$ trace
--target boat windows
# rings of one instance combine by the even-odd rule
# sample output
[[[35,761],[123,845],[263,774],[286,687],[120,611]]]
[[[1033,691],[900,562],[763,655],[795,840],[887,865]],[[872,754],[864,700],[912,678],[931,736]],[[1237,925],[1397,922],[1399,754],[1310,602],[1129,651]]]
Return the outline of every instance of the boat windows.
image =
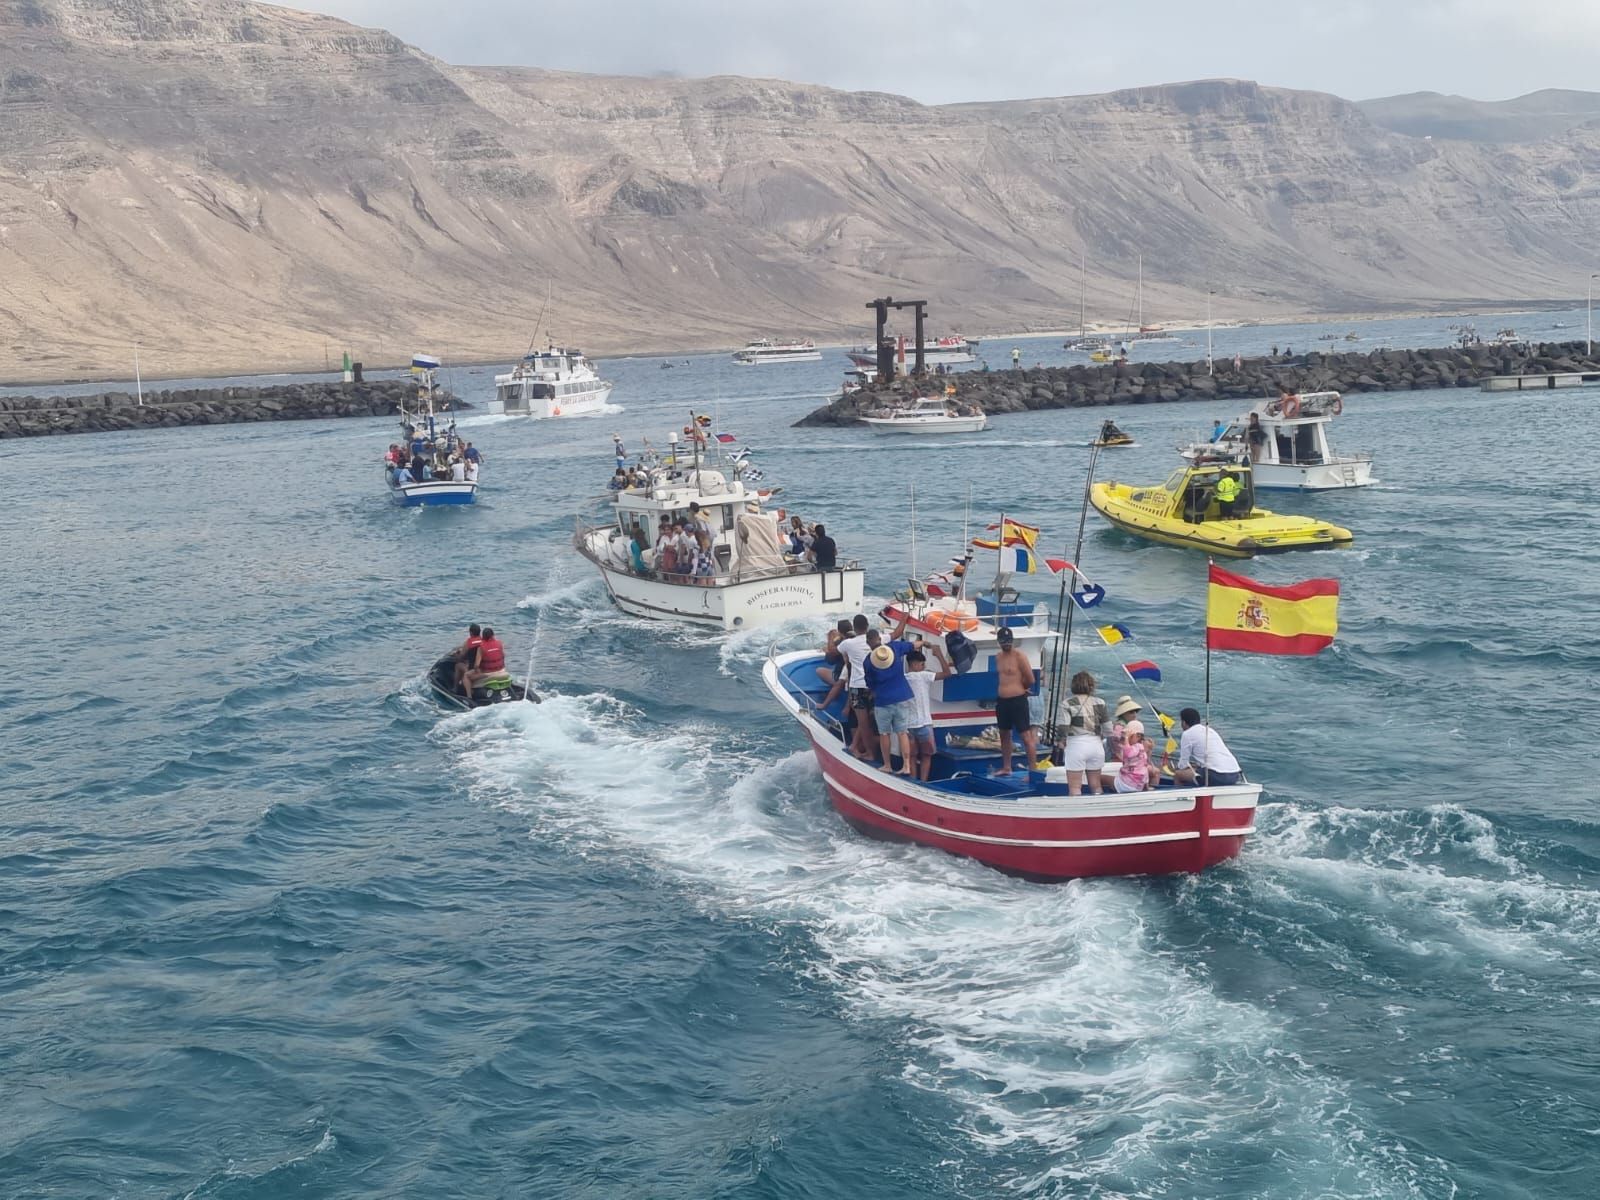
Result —
[[[1181,490],[1187,472],[1180,468],[1171,475],[1162,486],[1165,491],[1175,494]]]

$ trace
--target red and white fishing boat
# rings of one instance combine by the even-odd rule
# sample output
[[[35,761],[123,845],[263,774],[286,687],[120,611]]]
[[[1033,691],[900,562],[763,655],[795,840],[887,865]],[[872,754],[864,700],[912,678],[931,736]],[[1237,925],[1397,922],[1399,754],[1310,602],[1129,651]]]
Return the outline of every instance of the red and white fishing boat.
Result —
[[[931,686],[936,753],[927,783],[891,774],[849,755],[843,735],[841,701],[822,706],[830,687],[816,676],[825,659],[816,649],[773,656],[762,673],[769,690],[800,725],[813,747],[831,803],[850,824],[873,836],[916,842],[975,859],[1009,873],[1046,880],[1099,876],[1196,872],[1236,856],[1253,827],[1261,786],[1246,782],[1227,786],[1181,787],[1166,783],[1145,792],[1071,796],[1061,770],[1026,771],[1025,763],[1010,776],[995,776],[999,751],[956,744],[950,738],[976,735],[993,726],[997,676],[994,663],[999,622],[1011,627],[1016,645],[1040,669],[1058,636],[1033,606],[953,597],[916,597],[884,612],[891,621],[909,610],[908,632],[937,640],[957,628],[977,651],[968,669]]]

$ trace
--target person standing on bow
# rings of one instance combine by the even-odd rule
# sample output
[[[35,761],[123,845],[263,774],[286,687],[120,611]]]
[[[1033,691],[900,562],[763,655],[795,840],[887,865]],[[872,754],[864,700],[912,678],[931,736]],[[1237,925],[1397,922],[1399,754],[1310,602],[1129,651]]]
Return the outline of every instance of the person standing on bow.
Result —
[[[1088,671],[1079,671],[1071,680],[1071,693],[1060,707],[1059,720],[1066,733],[1061,765],[1065,768],[1069,794],[1076,796],[1084,793],[1099,794],[1102,788],[1101,779],[1106,760],[1104,738],[1112,732],[1112,725],[1105,701],[1095,694],[1096,682]]]
[[[997,681],[996,723],[999,734],[1002,776],[1012,774],[1013,739],[1020,740],[1026,753],[1028,770],[1037,770],[1037,740],[1029,705],[1029,695],[1035,683],[1034,668],[1024,652],[1015,648],[1013,630],[1003,626],[996,633],[998,648],[994,658]]]
[[[865,680],[872,693],[874,718],[879,732],[879,747],[883,771],[910,776],[915,772],[911,733],[917,722],[917,712],[912,688],[906,678],[905,657],[915,649],[915,644],[904,638],[907,616],[903,615],[890,641],[884,642],[876,629],[867,634],[870,649],[864,668]],[[902,768],[895,773],[892,764],[893,741],[898,736],[902,762]]]

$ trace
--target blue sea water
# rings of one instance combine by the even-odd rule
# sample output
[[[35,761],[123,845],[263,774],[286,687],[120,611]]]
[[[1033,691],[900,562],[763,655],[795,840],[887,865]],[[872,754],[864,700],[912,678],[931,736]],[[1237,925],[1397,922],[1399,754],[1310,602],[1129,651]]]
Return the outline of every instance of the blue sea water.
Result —
[[[1599,653],[1600,556],[1592,532],[1600,485],[1564,448],[1596,444],[1600,397],[1562,391],[1529,408],[1472,390],[1353,396],[1334,430],[1340,446],[1374,450],[1381,487],[1281,502],[1354,528],[1354,549],[1249,564],[1270,582],[1333,573],[1344,587],[1340,642],[1315,660],[1215,659],[1216,723],[1267,790],[1258,832],[1237,861],[1199,877],[1032,885],[930,851],[864,840],[831,812],[808,754],[757,678],[768,650],[816,640],[804,624],[724,636],[622,617],[569,545],[572,524],[610,475],[610,434],[657,442],[701,407],[750,448],[789,509],[825,521],[879,596],[958,551],[965,523],[1006,511],[1043,526],[1051,548],[1071,545],[1096,411],[1002,416],[986,434],[946,442],[789,427],[838,381],[843,359],[740,370],[713,356],[607,362],[618,412],[564,423],[464,418],[488,458],[482,503],[459,512],[392,509],[374,460],[393,432],[383,420],[212,427],[2,443],[10,566],[0,588],[18,674],[0,704],[7,768],[0,813],[0,1194],[22,1197],[1494,1197],[1592,1196],[1600,999],[1600,797],[1586,747]],[[1203,558],[1133,541],[1092,520],[1081,561],[1165,677],[1158,696],[1178,707],[1202,690]],[[491,621],[546,695],[545,703],[451,716],[428,700],[422,672],[469,620]],[[1169,472],[1179,440],[1227,411],[1154,404],[1110,411],[1141,444],[1103,457],[1104,473],[1151,481]],[[1219,355],[1312,338],[1303,327],[1219,332]],[[1079,641],[1076,656],[1116,694],[1116,652]],[[1394,323],[1390,345],[1445,341],[1435,322]],[[460,369],[455,386],[481,400],[493,368]],[[1048,361],[1054,342],[1020,341],[1028,361]]]

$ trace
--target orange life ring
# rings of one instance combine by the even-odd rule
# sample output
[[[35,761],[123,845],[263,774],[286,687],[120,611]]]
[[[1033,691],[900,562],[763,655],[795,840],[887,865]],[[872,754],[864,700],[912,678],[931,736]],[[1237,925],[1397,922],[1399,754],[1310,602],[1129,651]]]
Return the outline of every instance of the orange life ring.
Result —
[[[1290,419],[1298,417],[1301,409],[1300,398],[1298,394],[1291,394],[1281,398],[1280,409],[1283,416]]]
[[[552,416],[557,417],[561,416],[561,409],[558,405],[552,409]]]

